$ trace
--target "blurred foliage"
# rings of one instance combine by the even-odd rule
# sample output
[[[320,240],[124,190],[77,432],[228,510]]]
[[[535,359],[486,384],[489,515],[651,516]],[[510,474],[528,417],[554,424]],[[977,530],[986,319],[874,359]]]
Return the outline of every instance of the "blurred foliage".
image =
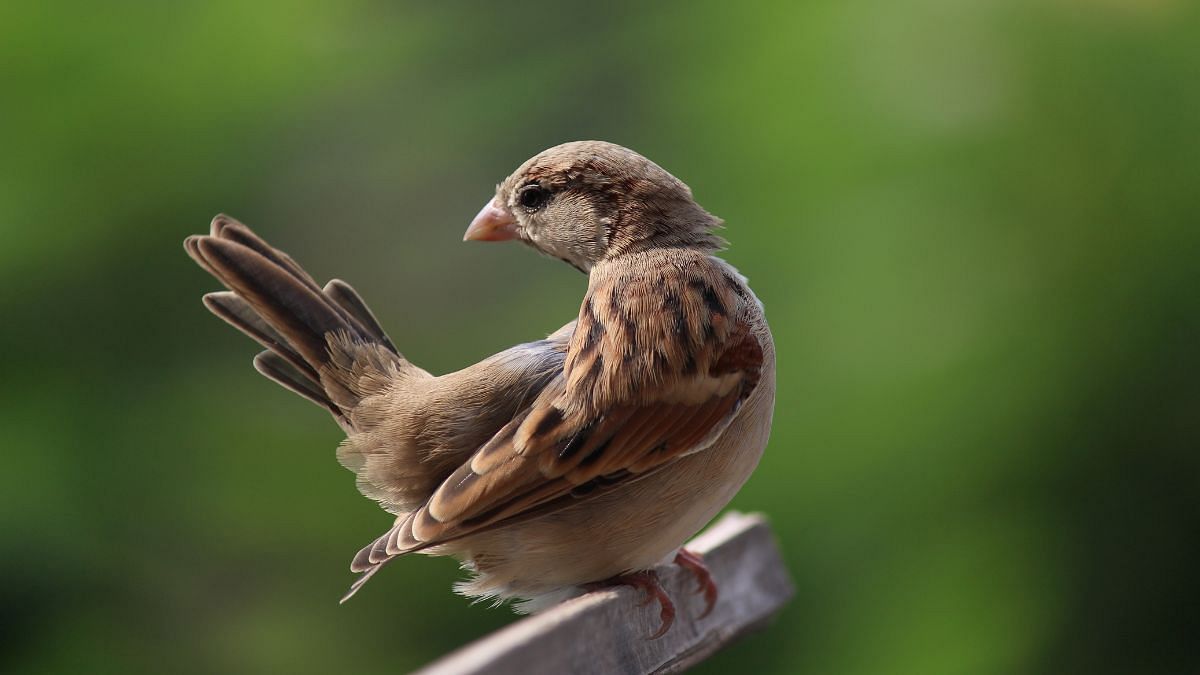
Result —
[[[203,311],[197,299],[215,284],[183,256],[180,241],[222,210],[244,220],[323,277],[342,276],[360,288],[410,358],[442,372],[553,329],[574,314],[585,280],[568,267],[515,246],[461,245],[461,230],[497,181],[533,152],[567,139],[602,138],[635,147],[690,183],[703,205],[728,220],[729,259],[749,276],[768,309],[781,358],[776,426],[761,468],[733,505],[770,514],[800,592],[771,628],[711,660],[700,670],[786,673],[1197,672],[1200,452],[1200,12],[1184,0],[827,1],[734,7],[728,3],[491,5],[358,2],[7,3],[0,11],[0,312],[0,432],[8,468],[0,475],[0,668],[28,672],[403,672],[513,619],[508,611],[472,607],[448,591],[459,572],[450,560],[417,558],[394,565],[348,606],[337,606],[351,554],[389,522],[332,459],[339,432],[322,413],[251,371],[252,345]]]

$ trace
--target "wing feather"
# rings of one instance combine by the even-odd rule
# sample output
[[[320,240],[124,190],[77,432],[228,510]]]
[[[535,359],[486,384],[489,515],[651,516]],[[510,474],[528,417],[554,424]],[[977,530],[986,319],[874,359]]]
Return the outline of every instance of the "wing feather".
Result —
[[[757,383],[763,357],[761,345],[747,321],[735,318],[743,293],[712,261],[705,259],[693,265],[670,267],[657,278],[602,277],[594,281],[582,306],[562,371],[526,410],[497,433],[438,487],[426,502],[357,555],[352,568],[370,574],[393,556],[441,544],[489,527],[552,510],[662,468],[685,455],[703,450],[731,421]]]

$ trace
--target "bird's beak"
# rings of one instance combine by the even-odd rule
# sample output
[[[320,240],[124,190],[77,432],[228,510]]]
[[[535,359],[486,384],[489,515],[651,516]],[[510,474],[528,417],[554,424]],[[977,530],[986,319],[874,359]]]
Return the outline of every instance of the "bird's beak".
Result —
[[[499,204],[495,199],[485,205],[474,218],[464,235],[463,241],[497,241],[510,240],[517,237],[516,220],[510,211]]]

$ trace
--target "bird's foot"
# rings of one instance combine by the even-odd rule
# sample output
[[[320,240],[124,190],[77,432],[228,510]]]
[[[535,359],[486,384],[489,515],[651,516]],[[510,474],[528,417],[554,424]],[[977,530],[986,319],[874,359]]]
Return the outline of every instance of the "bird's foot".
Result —
[[[703,618],[709,614],[714,607],[718,597],[718,588],[710,571],[705,564],[703,558],[700,554],[680,548],[674,559],[674,563],[687,570],[695,576],[698,582],[697,593],[703,593],[707,606],[699,618]]]
[[[638,606],[644,606],[656,600],[659,604],[661,624],[658,630],[648,638],[652,640],[662,637],[669,629],[673,623],[676,613],[674,604],[663,588],[656,572],[652,570],[635,572],[618,575],[604,581],[592,583],[587,585],[588,590],[595,590],[617,586],[629,586],[643,591],[647,596]]]

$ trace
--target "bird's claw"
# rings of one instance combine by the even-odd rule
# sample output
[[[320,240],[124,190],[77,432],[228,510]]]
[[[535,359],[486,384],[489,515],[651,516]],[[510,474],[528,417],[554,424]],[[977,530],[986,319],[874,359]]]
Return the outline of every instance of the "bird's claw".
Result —
[[[674,563],[687,570],[696,577],[698,584],[696,592],[703,593],[707,606],[699,618],[703,618],[711,613],[718,598],[718,588],[710,571],[705,564],[703,558],[700,554],[680,548],[675,557]]]
[[[640,602],[638,606],[645,606],[656,600],[660,607],[660,616],[661,624],[658,630],[647,638],[651,640],[657,639],[665,635],[673,624],[676,612],[674,604],[662,586],[657,574],[653,569],[614,576],[607,580],[587,585],[590,590],[594,590],[616,586],[629,586],[644,592],[646,597]]]

